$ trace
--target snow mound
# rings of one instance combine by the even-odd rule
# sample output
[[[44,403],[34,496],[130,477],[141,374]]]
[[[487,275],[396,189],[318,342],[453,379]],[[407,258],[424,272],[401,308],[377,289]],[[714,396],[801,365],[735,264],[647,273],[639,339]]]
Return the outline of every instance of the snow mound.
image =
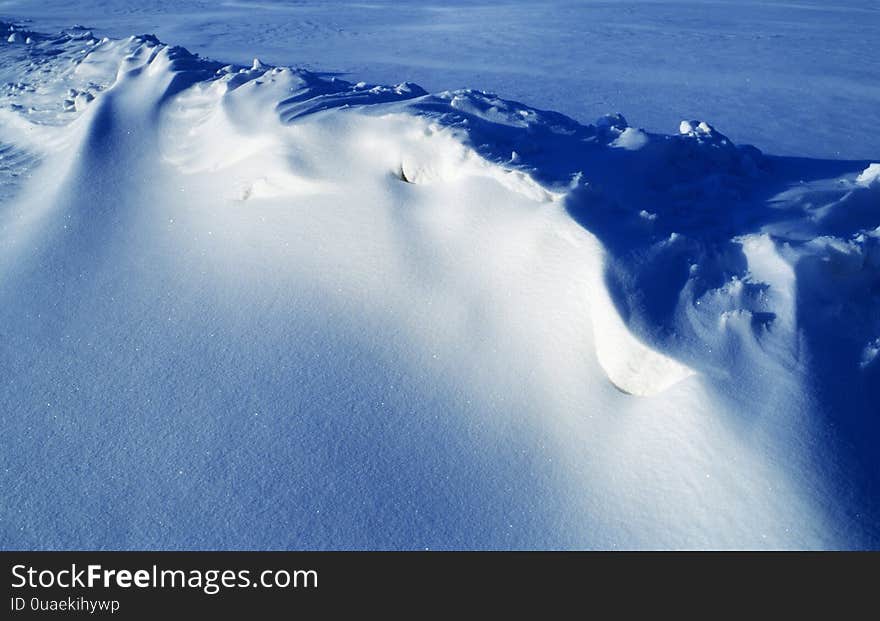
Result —
[[[703,121],[685,121],[672,136],[646,132],[611,114],[590,125],[474,89],[429,94],[416,85],[372,86],[254,60],[249,66],[223,65],[147,36],[100,40],[80,27],[50,37],[4,23],[0,70],[5,91],[0,113],[0,356],[4,366],[0,421],[17,443],[3,451],[3,483],[17,509],[3,508],[0,539],[6,547],[212,548],[861,547],[878,544],[876,503],[867,491],[880,480],[877,443],[880,228],[876,164],[773,157],[734,142]]]
[[[856,183],[860,185],[868,188],[880,185],[880,164],[876,163],[872,163],[863,171],[859,175],[856,180]]]

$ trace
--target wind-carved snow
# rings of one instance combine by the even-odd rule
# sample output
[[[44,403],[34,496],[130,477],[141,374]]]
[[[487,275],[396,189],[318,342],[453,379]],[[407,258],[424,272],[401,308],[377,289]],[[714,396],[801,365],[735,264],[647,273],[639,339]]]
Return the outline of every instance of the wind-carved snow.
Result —
[[[598,284],[591,289],[590,312],[597,359],[602,369],[614,385],[622,391],[631,395],[648,396],[658,394],[694,374],[692,369],[665,355],[648,347],[630,332],[618,313],[605,287]]]
[[[110,41],[78,28],[52,37],[4,25],[11,39],[0,48],[6,95],[0,114],[0,358],[4,367],[0,420],[17,445],[2,452],[5,496],[0,537],[7,547],[405,548],[424,547],[861,547],[877,545],[876,504],[867,492],[876,481],[880,244],[876,164],[771,157],[735,143],[705,121],[683,121],[676,135],[658,135],[632,127],[617,113],[589,125],[472,89],[430,94],[414,84],[374,86],[256,62],[245,68],[205,60],[146,36]]]

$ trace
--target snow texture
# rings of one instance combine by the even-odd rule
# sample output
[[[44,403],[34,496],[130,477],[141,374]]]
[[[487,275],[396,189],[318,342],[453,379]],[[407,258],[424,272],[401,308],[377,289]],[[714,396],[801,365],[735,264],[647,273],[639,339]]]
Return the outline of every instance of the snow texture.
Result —
[[[873,62],[880,33],[880,12],[876,0],[616,0],[610,3],[591,0],[447,0],[427,3],[396,0],[220,0],[0,0],[0,15],[10,20],[29,20],[45,33],[80,24],[115,38],[149,31],[163,40],[186,45],[192,52],[249,67],[254,56],[274,65],[291,65],[373,83],[415,82],[432,92],[475,86],[589,123],[607,112],[622,111],[635,126],[662,133],[673,132],[681,119],[706,119],[739,142],[756,144],[769,153],[837,159],[877,158],[876,127],[880,126],[880,63]]]
[[[880,352],[880,167],[875,161],[773,156],[731,140],[709,122],[684,119],[675,135],[635,128],[617,113],[587,124],[474,89],[429,92],[414,84],[374,85],[256,60],[239,65],[208,60],[148,35],[109,39],[77,26],[49,36],[15,23],[1,24],[0,71],[0,418],[5,438],[0,457],[0,548],[318,548],[877,548]]]

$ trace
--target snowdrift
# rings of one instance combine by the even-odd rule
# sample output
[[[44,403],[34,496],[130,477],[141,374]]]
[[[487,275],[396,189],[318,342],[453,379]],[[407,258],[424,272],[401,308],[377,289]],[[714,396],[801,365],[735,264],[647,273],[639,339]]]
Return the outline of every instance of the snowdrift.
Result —
[[[4,548],[876,548],[880,369],[880,164],[773,157],[733,142],[704,121],[684,121],[673,136],[642,132],[617,113],[589,125],[476,90],[429,94],[416,85],[375,86],[285,67],[221,65],[147,36],[100,40],[79,27],[51,37],[3,23],[0,135],[0,417],[4,430],[1,542]]]

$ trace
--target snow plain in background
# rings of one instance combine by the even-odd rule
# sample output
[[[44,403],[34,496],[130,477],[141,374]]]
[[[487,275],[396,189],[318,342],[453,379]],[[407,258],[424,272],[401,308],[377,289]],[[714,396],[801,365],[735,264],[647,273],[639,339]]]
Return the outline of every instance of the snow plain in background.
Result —
[[[114,37],[147,32],[218,60],[249,64],[254,55],[272,64],[301,66],[316,71],[340,73],[346,79],[386,84],[412,80],[432,92],[465,87],[478,88],[540,108],[559,111],[585,123],[605,113],[622,112],[634,125],[658,132],[674,132],[681,118],[707,119],[737,142],[755,144],[768,153],[856,160],[876,157],[876,137],[871,129],[880,125],[880,63],[876,62],[876,47],[880,37],[880,8],[875,0],[721,1],[696,0],[619,2],[549,0],[541,2],[455,0],[431,3],[372,0],[368,2],[247,0],[193,1],[1,0],[0,15],[5,19],[31,19],[40,30],[55,31],[78,23]]]

